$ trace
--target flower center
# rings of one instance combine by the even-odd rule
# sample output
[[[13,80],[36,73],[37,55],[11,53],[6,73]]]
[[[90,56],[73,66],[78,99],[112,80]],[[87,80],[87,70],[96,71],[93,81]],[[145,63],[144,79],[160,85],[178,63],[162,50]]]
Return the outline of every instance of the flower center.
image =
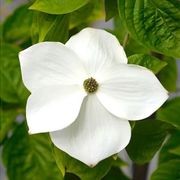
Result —
[[[83,85],[86,92],[89,93],[93,93],[97,91],[99,85],[98,85],[97,81],[93,78],[91,78],[93,77],[89,78],[85,80],[84,81]]]

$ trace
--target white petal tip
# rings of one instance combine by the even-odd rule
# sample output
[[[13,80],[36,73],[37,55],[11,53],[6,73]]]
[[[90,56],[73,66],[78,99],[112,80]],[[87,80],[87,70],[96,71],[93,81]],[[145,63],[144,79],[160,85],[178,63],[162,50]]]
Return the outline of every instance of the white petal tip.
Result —
[[[29,129],[28,132],[29,135],[37,134],[38,133],[42,133],[42,132]]]
[[[80,161],[82,162],[88,166],[88,167],[93,168],[101,161],[93,162],[86,162]]]
[[[21,61],[26,51],[26,49],[21,51],[18,53],[19,60]]]
[[[31,130],[28,130],[28,134],[31,135],[33,134]]]
[[[171,92],[169,92],[165,89],[166,90],[167,98],[168,100],[170,93]]]
[[[91,168],[93,168],[97,165],[95,164],[90,164],[88,166]]]
[[[18,56],[19,58],[21,54],[21,50],[18,54]]]

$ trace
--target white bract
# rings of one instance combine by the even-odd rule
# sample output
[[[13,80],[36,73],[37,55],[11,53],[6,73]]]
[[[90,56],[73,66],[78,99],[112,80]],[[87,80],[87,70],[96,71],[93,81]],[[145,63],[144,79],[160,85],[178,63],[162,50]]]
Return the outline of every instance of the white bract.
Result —
[[[23,79],[24,83],[31,93],[27,103],[26,115],[30,134],[45,132],[49,132],[53,143],[59,148],[75,158],[90,166],[94,166],[100,161],[124,149],[129,142],[131,135],[131,129],[128,120],[138,120],[146,118],[159,108],[164,103],[168,97],[167,91],[163,87],[153,73],[149,70],[140,66],[127,64],[127,58],[123,49],[116,38],[111,34],[105,31],[91,28],[86,28],[79,33],[71,37],[65,45],[59,42],[44,42],[36,44],[23,51],[19,55]]]

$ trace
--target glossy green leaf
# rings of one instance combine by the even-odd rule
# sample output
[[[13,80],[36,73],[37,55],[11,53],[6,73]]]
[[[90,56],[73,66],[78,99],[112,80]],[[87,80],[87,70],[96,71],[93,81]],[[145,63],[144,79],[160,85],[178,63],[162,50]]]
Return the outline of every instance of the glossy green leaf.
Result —
[[[87,4],[89,0],[50,0],[52,1],[46,0],[36,0],[35,3],[29,8],[31,9],[44,12],[51,14],[64,14],[72,12],[80,8],[86,4]]]
[[[55,147],[54,148],[54,154],[56,161],[57,164],[63,175],[65,175],[65,173],[71,173],[75,174],[80,178],[84,180],[90,180],[94,179],[99,180],[110,170],[112,164],[115,160],[111,157],[107,159],[102,161],[97,165],[96,166],[91,168],[79,161],[69,156],[69,155]]]
[[[178,160],[172,160],[160,165],[156,171],[152,174],[151,180],[179,180],[180,178],[180,159]]]
[[[117,15],[118,15],[118,7],[117,0],[105,0],[105,7],[106,17],[106,21],[107,21]]]
[[[173,92],[176,91],[177,86],[177,82],[178,74],[176,60],[172,58],[166,57],[163,59],[167,64],[167,66],[163,69],[162,70],[158,75],[159,79],[162,84],[169,92]]]
[[[0,65],[1,63],[0,70],[1,85],[2,87],[0,89],[0,98],[4,101],[10,103],[24,103],[29,93],[28,92],[25,88],[22,82],[20,68],[18,56],[18,54],[20,50],[18,47],[13,46],[9,44],[2,44],[1,47],[1,54],[2,56],[0,60]]]
[[[159,120],[164,121],[171,124],[172,125],[178,128],[179,130],[180,128],[180,97],[176,97],[178,98],[175,98],[169,101],[161,108],[157,111],[157,116],[155,117]]]
[[[6,143],[3,149],[3,160],[6,167],[9,180],[51,180],[49,179],[57,180],[61,180],[63,179],[61,174],[58,168],[57,167],[56,163],[52,154],[51,143],[47,134],[32,135],[28,135],[27,130],[24,123],[18,127],[12,135],[12,136]]]
[[[159,1],[151,0],[118,0],[118,5],[120,17],[123,22],[132,36],[143,45],[148,47],[155,51],[160,52],[169,56],[180,57],[180,23],[179,25],[180,17],[180,4],[179,0],[163,0]]]
[[[165,163],[171,160],[175,160],[180,159],[180,143],[179,145],[180,139],[180,131],[176,131],[174,129],[171,135],[170,134],[167,140],[166,138],[166,141],[163,146],[160,152],[159,157],[159,164]]]
[[[119,17],[114,17],[114,29],[112,33],[115,34],[115,35],[118,39],[122,46],[124,39],[124,38],[128,32],[127,29],[122,22]]]
[[[150,119],[148,120],[138,121],[132,131],[132,136],[129,144],[126,149],[130,158],[136,163],[139,164],[143,164],[148,162],[152,159],[155,154],[160,148],[166,136],[167,131],[166,127],[167,128],[165,124],[160,121]]]
[[[52,15],[40,12],[36,12],[34,15],[32,27],[32,39],[34,43],[45,41],[59,41],[64,43],[68,38],[68,32],[69,20],[69,16],[67,15]]]
[[[135,64],[146,67],[147,68],[154,72],[156,74],[167,65],[167,63],[158,59],[158,58],[145,54],[135,54],[133,55],[128,57],[128,63],[131,64]]]
[[[80,31],[82,29],[89,26],[93,26],[91,25],[95,22],[103,19],[105,15],[104,10],[104,5],[102,0],[90,0],[86,5],[75,11],[71,13],[70,14],[70,23],[69,27],[73,32],[73,34]],[[77,28],[75,29],[72,28]]]
[[[111,32],[117,37],[121,44],[121,45],[125,45],[124,50],[125,48],[126,55],[129,56],[136,54],[150,54],[150,49],[149,49],[138,42],[139,41],[134,40],[132,36],[131,37],[127,29],[119,17],[115,17],[114,20],[114,30]],[[129,35],[127,41],[126,39],[126,43],[125,44],[125,39],[127,35]]]
[[[3,30],[2,35],[5,41],[8,42],[12,42],[21,43],[25,41],[29,38],[30,38],[31,32],[30,25],[31,27],[33,15],[32,11],[28,10],[28,5],[24,5],[22,6],[21,6],[14,11],[13,14],[8,17],[3,24]]]

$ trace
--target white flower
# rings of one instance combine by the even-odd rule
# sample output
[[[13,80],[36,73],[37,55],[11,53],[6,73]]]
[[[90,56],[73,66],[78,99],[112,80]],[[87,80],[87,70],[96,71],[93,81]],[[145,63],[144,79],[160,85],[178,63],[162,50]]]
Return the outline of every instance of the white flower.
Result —
[[[24,84],[30,90],[31,94],[27,102],[26,116],[30,133],[50,132],[51,139],[56,146],[75,158],[91,166],[96,164],[100,161],[120,151],[125,148],[129,141],[131,136],[131,129],[128,120],[139,120],[148,117],[162,105],[168,97],[167,92],[152,72],[145,68],[137,65],[131,65],[127,64],[127,58],[123,49],[116,38],[108,32],[91,28],[86,28],[76,35],[73,36],[65,45],[58,42],[44,42],[36,44],[21,52],[19,56]]]

